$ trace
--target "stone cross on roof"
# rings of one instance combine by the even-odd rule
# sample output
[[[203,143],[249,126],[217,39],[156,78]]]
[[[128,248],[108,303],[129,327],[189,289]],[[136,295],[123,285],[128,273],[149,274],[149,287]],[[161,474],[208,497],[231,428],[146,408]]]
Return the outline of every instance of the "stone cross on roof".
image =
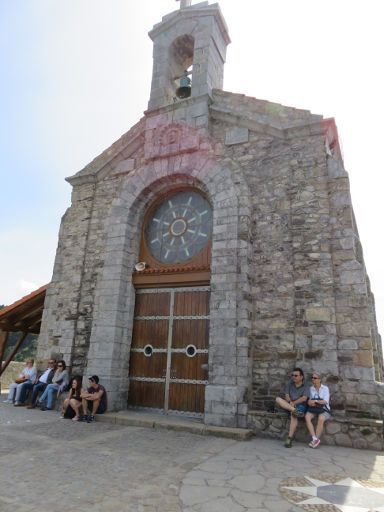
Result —
[[[191,4],[192,0],[177,0],[175,1],[180,1],[180,6],[181,10],[183,8],[189,7]]]

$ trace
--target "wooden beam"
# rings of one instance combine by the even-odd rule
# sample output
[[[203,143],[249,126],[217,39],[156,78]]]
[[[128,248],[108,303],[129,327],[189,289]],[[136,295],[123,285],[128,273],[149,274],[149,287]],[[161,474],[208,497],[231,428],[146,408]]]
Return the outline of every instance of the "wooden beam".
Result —
[[[39,313],[42,314],[43,304],[42,300],[38,303],[33,304],[28,304],[28,303],[18,307],[14,310],[10,312],[6,315],[8,322],[12,323],[18,320],[22,320],[27,319],[31,316]]]
[[[28,332],[22,332],[16,344],[1,367],[0,372],[0,376],[1,376],[18,351],[28,334]]]
[[[0,320],[0,330],[7,332],[11,332],[13,327],[14,326],[7,321],[2,320],[1,322]]]
[[[7,343],[9,335],[9,333],[8,331],[0,330],[0,366],[1,366],[3,359]]]
[[[0,329],[13,332],[26,331],[36,334],[41,330],[35,326],[41,325],[42,314],[41,310],[34,312],[27,316],[25,314],[24,318],[19,318],[15,321],[11,321],[8,319],[0,320]]]
[[[21,332],[19,331],[36,333],[35,330],[31,331],[30,332],[29,325],[22,323],[14,324],[10,324],[7,322],[0,322],[0,330],[1,330],[9,332]]]
[[[28,324],[31,323],[30,318],[33,318],[32,322],[35,324],[34,317],[38,315],[42,316],[47,285],[45,285],[34,292],[10,305],[3,308],[0,312],[0,329],[4,331],[10,331],[14,332],[27,330]],[[15,322],[22,322],[15,328]]]
[[[194,272],[188,272],[168,273],[160,274],[162,273],[140,274],[134,273],[132,277],[133,284],[136,288],[145,287],[172,286],[194,286],[209,285],[210,281],[210,271],[196,271]]]

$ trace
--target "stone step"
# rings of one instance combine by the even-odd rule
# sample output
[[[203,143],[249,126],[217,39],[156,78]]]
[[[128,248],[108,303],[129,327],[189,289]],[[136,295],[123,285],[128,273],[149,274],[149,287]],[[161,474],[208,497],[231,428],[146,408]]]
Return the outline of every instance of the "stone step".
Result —
[[[325,424],[324,432],[321,439],[322,444],[327,445],[332,445],[384,451],[384,439],[383,420],[376,419],[339,416],[335,413]],[[248,423],[256,437],[283,439],[287,434],[289,423],[289,416],[284,413],[271,413],[266,411],[256,410],[248,410]],[[300,419],[295,438],[296,440],[307,443],[309,439],[309,434],[303,419]]]
[[[120,411],[118,412],[112,412],[101,415],[97,415],[97,421],[106,422],[122,425],[139,427],[143,427],[159,429],[164,429],[189,432],[200,435],[209,435],[243,441],[250,439],[253,435],[252,430],[240,428],[223,427],[203,424],[201,421],[193,418],[182,418],[174,416],[165,416],[158,414],[144,412],[128,411]]]

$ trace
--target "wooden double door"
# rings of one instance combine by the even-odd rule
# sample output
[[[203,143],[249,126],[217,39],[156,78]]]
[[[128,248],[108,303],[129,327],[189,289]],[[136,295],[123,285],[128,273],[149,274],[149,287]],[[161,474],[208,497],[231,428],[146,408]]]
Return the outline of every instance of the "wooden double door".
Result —
[[[204,402],[205,386],[208,381],[209,302],[209,287],[141,289],[136,291],[135,313],[130,357],[129,374],[130,381],[128,403],[130,407],[162,410],[166,412],[176,412],[201,416],[204,411]]]

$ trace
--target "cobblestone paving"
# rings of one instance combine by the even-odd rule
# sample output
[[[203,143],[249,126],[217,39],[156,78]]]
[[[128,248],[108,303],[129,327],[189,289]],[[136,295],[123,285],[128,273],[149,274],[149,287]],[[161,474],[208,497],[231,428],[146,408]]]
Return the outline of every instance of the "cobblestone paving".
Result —
[[[178,495],[182,477],[197,464],[218,453],[223,449],[233,444],[233,440],[187,434],[179,432],[132,427],[125,427],[97,422],[90,424],[61,420],[56,412],[33,411],[0,404],[0,461],[1,467],[0,490],[0,512],[83,512],[92,511],[99,512],[118,511],[141,512],[182,512]]]
[[[376,487],[380,482],[384,482],[384,453],[327,446],[312,450],[304,444],[295,444],[292,449],[285,449],[279,441],[258,439],[245,443],[238,443],[225,449],[220,453],[194,467],[183,479],[180,496],[183,504],[183,512],[290,512],[303,510],[323,512],[335,512],[344,510],[332,505],[305,505],[300,506],[292,504],[292,496],[284,487],[287,477],[296,477],[298,483],[307,476],[318,479],[326,478],[332,482],[348,477],[371,482],[372,487]],[[367,512],[372,509],[350,508],[347,512]],[[382,495],[382,505],[384,511],[384,494]],[[377,510],[381,512],[381,508],[373,508],[372,512]]]
[[[122,426],[105,423],[84,424],[59,419],[57,413],[13,407],[0,403],[0,512],[110,512],[291,512],[303,510],[338,511],[342,508],[300,505],[292,492],[284,488],[288,482],[298,485],[309,477],[332,482],[350,477],[362,482],[384,482],[384,453],[325,446],[313,451],[303,444],[297,444],[291,449],[285,449],[279,441],[258,439],[242,442],[226,439],[165,430]]]

